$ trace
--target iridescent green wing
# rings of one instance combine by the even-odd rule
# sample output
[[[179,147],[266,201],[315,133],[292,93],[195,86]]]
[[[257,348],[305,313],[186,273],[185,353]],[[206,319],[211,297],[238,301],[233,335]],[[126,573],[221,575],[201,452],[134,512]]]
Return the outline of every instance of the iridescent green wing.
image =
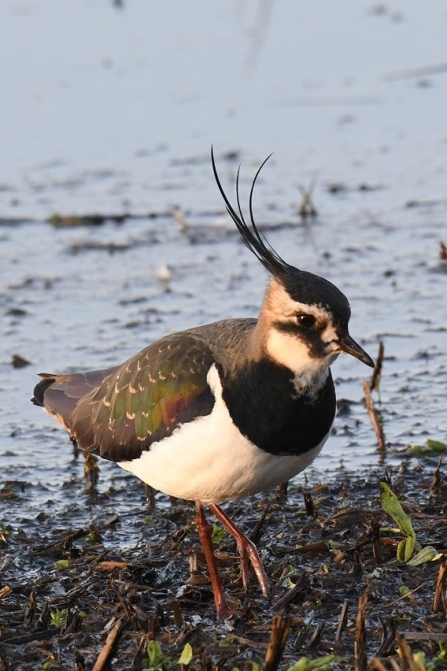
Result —
[[[121,461],[138,458],[144,450],[149,449],[151,444],[171,434],[178,425],[192,420],[196,417],[210,413],[215,402],[207,382],[207,374],[214,361],[212,353],[202,340],[184,332],[169,336],[150,346],[126,362],[105,379],[98,389],[81,400],[72,415],[70,431],[82,449],[94,452],[114,461]]]

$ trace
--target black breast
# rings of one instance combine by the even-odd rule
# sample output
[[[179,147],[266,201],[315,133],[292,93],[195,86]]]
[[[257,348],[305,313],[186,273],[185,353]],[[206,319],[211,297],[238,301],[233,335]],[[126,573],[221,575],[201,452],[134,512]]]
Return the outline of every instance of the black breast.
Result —
[[[261,360],[226,376],[223,370],[219,370],[223,386],[223,398],[228,408],[233,421],[243,435],[256,445],[269,453],[279,455],[297,455],[302,454],[317,446],[330,430],[335,415],[336,403],[334,387],[330,370],[327,379],[316,396],[297,394],[293,381],[293,376],[290,370],[270,360]]]

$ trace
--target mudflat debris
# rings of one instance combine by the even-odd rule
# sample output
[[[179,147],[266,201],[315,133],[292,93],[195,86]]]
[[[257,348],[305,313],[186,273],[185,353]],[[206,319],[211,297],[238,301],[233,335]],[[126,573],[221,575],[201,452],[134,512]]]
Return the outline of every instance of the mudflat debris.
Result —
[[[235,543],[216,523],[213,539],[226,594],[237,615],[217,623],[212,592],[194,525],[194,506],[157,494],[155,508],[148,508],[143,487],[130,478],[125,492],[130,518],[140,524],[140,540],[130,549],[121,542],[129,520],[114,513],[114,496],[123,495],[117,488],[101,495],[90,489],[85,513],[51,513],[51,508],[15,527],[8,526],[8,505],[17,508],[26,492],[16,483],[5,483],[0,493],[4,519],[0,529],[0,669],[94,669],[169,669],[214,670],[365,669],[438,668],[445,651],[447,540],[445,532],[447,479],[441,462],[429,457],[420,461],[404,456],[400,467],[364,473],[339,471],[327,482],[303,486],[291,482],[287,491],[268,493],[228,505],[233,518],[256,541],[272,586],[273,598],[271,604],[263,598],[253,575],[249,594],[243,592]]]

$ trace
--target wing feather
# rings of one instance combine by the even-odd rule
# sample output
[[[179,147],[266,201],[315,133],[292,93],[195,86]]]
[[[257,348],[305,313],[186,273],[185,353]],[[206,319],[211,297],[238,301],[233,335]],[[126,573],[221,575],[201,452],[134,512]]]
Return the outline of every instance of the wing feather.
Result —
[[[214,361],[213,353],[200,339],[184,333],[168,337],[150,346],[125,363],[106,378],[98,388],[79,401],[68,423],[71,432],[81,448],[115,461],[122,461],[136,458],[153,443],[171,434],[180,423],[211,412],[214,401],[206,380],[207,374]]]
[[[234,363],[233,352],[244,352],[250,334],[256,325],[256,319],[237,319],[217,322],[168,336],[148,347],[120,366],[103,370],[65,375],[41,374],[42,380],[36,385],[32,402],[42,406],[62,424],[78,442],[82,449],[115,461],[122,461],[137,458],[155,442],[169,435],[181,424],[210,413],[215,401],[207,382],[208,371],[214,362],[229,370]]]

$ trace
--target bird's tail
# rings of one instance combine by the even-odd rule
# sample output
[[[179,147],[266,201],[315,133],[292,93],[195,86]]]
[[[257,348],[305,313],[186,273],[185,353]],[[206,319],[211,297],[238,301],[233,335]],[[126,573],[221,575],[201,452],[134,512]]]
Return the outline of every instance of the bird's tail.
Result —
[[[44,407],[44,396],[45,392],[55,381],[56,376],[47,374],[40,374],[43,379],[35,387],[33,393],[33,397],[30,399],[33,404],[37,406]]]

